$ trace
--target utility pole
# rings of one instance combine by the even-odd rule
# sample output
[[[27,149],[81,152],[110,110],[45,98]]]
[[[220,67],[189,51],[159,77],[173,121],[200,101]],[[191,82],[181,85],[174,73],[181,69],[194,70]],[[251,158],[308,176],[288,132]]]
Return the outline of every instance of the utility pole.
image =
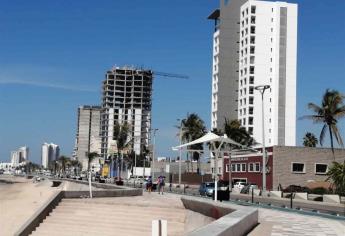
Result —
[[[181,166],[182,152],[182,148],[180,147],[179,150],[179,170],[178,181],[180,188],[181,186]],[[180,123],[179,139],[180,145],[181,147],[182,143],[182,119],[177,119]]]
[[[152,156],[152,160],[151,173],[153,174],[151,174],[153,181],[154,179],[154,170],[155,154],[155,141],[156,131],[157,133],[158,129],[152,129],[153,133],[153,141]]]

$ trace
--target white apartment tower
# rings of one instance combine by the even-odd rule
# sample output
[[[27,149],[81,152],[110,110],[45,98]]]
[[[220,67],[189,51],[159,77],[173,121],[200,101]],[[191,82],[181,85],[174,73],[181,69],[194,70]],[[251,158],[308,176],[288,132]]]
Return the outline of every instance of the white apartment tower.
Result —
[[[60,150],[59,146],[53,143],[44,143],[43,145],[42,143],[41,156],[41,163],[44,168],[49,168],[49,164],[53,161],[58,159],[60,154]]]
[[[18,150],[14,151],[11,152],[11,162],[13,166],[18,166],[20,164],[25,162],[29,160],[29,148],[26,146],[22,146],[24,147],[20,147]]]
[[[103,83],[102,92],[103,90],[102,103],[101,126],[102,148],[102,156],[107,159],[114,145],[114,139],[113,132],[115,123],[123,124],[125,122],[129,123],[130,131],[128,137],[128,141],[132,150],[139,155],[142,151],[143,147],[148,147],[149,141],[149,136],[151,124],[152,90],[153,75],[152,71],[139,69],[128,67],[115,67],[106,73],[106,77]]]
[[[223,129],[224,119],[239,119],[243,127],[247,129],[258,143],[262,143],[262,101],[260,92],[254,89],[257,85],[269,85],[271,89],[265,90],[264,100],[265,143],[269,146],[278,145],[295,146],[296,138],[296,71],[297,49],[297,4],[282,2],[273,2],[253,0],[233,0],[229,1],[221,0],[221,7],[212,13],[208,18],[215,20],[215,30],[213,40],[212,106],[211,123],[211,128]]]

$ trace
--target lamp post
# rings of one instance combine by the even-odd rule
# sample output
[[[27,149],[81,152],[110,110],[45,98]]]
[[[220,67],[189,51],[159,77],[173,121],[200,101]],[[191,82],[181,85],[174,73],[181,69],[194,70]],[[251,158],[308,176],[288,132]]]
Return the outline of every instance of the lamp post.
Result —
[[[265,193],[266,191],[266,163],[267,155],[265,147],[265,140],[264,121],[264,94],[265,90],[270,88],[270,85],[260,85],[255,87],[255,90],[257,90],[261,93],[262,103],[262,147],[262,152],[263,156],[262,161],[262,192]]]
[[[155,154],[155,141],[156,131],[157,133],[158,129],[151,129],[153,132],[153,146],[152,150],[153,148],[152,153],[152,163],[151,170],[152,174],[151,174],[153,181],[154,179],[154,170]]]
[[[179,148],[179,172],[178,179],[179,177],[178,182],[180,187],[181,185],[181,167],[182,163],[181,165],[182,152],[182,148]],[[180,147],[182,144],[182,119],[178,119],[176,120],[180,122],[180,128],[179,135]]]

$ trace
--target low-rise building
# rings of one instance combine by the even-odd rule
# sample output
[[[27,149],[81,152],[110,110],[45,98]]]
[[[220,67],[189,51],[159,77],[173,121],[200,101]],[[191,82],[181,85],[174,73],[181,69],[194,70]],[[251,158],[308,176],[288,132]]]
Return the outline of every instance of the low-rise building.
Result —
[[[274,146],[267,148],[267,169],[266,184],[268,190],[276,190],[280,184],[284,188],[290,185],[295,185],[306,186],[308,183],[316,181],[326,181],[327,177],[326,173],[334,161],[339,162],[344,162],[345,158],[345,149],[334,149],[334,157],[330,148],[295,147],[289,146]],[[219,164],[221,176],[222,179],[227,181],[231,179],[233,183],[240,181],[251,183],[255,183],[260,187],[262,187],[262,151],[255,153],[233,154],[231,157],[231,170],[229,173],[229,157],[225,156],[221,164]]]

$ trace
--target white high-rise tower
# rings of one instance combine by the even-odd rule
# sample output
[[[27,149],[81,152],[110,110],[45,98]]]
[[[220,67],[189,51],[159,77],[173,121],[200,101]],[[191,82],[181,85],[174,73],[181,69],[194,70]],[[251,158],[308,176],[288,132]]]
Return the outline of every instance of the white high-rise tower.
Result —
[[[294,146],[296,142],[296,72],[297,50],[297,4],[251,0],[235,0],[227,1],[221,0],[221,7],[212,13],[208,18],[215,20],[213,56],[212,103],[211,128],[223,129],[224,119],[239,119],[242,126],[247,129],[258,143],[262,143],[262,109],[261,94],[253,88],[259,85],[267,85],[271,87],[264,93],[265,137],[265,142],[268,146],[279,145]]]

